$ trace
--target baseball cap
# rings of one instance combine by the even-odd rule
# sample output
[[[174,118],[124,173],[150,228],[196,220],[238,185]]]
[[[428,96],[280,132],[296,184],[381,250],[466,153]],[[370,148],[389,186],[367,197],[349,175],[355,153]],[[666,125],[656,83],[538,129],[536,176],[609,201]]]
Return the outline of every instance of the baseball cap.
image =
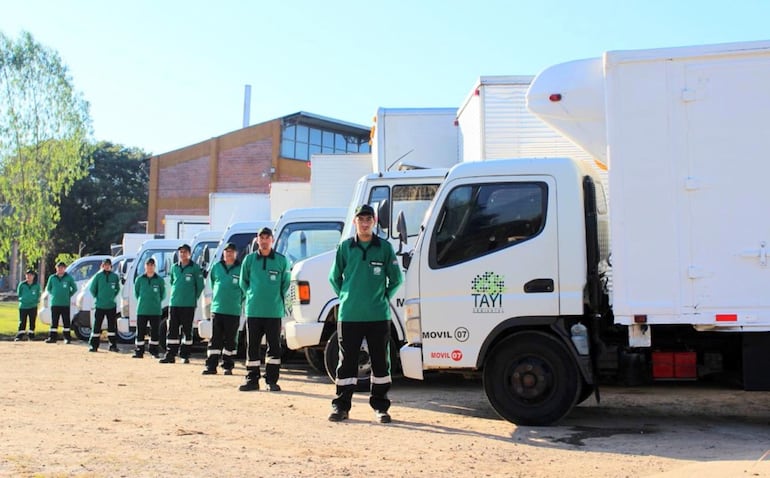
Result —
[[[225,245],[224,250],[233,250],[237,251],[237,247],[234,243],[230,242],[229,242]]]
[[[181,245],[180,245],[177,250],[185,250],[189,252],[191,251],[191,247],[187,244],[186,243]]]
[[[59,261],[56,265],[56,267],[66,267],[66,263],[63,261]]]
[[[266,235],[273,236],[273,234],[272,230],[268,227],[263,227],[259,230],[258,235]]]
[[[369,205],[367,203],[356,208],[355,212],[355,216],[359,216],[364,215],[375,216],[374,209]]]
[[[32,275],[36,274],[36,271],[33,269],[31,268],[26,270],[26,274],[34,274]]]
[[[111,265],[112,263],[110,258],[105,258],[102,262],[102,264],[107,264]]]

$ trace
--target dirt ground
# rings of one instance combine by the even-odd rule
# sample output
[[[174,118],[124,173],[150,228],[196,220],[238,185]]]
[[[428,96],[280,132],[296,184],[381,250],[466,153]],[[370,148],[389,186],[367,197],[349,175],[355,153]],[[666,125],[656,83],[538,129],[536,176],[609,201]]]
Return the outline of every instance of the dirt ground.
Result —
[[[518,427],[499,418],[485,400],[479,381],[439,375],[424,382],[397,379],[391,392],[393,424],[375,424],[366,395],[356,394],[350,420],[339,424],[326,421],[334,388],[325,377],[309,372],[299,357],[282,367],[282,392],[238,392],[246,370],[239,363],[233,376],[201,376],[204,356],[195,356],[190,364],[159,364],[147,355],[143,360],[131,359],[129,344],[121,346],[121,353],[88,353],[82,342],[69,345],[1,341],[0,352],[7,364],[0,374],[0,476],[233,477],[238,476],[382,476],[631,477],[770,477],[770,392],[745,392],[732,389],[666,384],[643,388],[604,388],[601,406],[590,399],[556,427]]]

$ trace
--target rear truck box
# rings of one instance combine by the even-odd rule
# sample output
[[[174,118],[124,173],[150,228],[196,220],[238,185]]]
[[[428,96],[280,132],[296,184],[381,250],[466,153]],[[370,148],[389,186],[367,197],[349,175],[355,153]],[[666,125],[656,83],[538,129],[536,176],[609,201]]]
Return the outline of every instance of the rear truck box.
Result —
[[[209,194],[209,218],[210,230],[224,231],[228,225],[237,222],[270,220],[271,215],[270,194],[254,193],[226,193],[216,192]]]
[[[747,390],[770,390],[766,372],[770,356],[770,271],[767,261],[770,221],[757,206],[770,202],[770,190],[764,185],[770,166],[763,158],[770,147],[764,119],[770,105],[770,42],[741,43],[605,53],[602,59],[571,62],[546,69],[534,79],[527,94],[528,109],[608,166],[611,203],[598,174],[583,161],[567,158],[538,158],[464,163],[451,169],[423,223],[424,232],[414,248],[405,279],[407,345],[400,350],[403,369],[407,377],[422,378],[424,369],[480,373],[489,402],[501,416],[517,424],[546,425],[559,421],[595,391],[601,378],[611,376],[598,365],[613,363],[603,358],[604,351],[616,352],[627,376],[687,380],[713,374],[739,378]]]

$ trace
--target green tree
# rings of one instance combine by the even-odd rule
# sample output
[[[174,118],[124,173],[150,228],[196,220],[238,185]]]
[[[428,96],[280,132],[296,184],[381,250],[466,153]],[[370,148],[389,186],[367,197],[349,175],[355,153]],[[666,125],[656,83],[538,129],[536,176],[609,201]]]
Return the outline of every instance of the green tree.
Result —
[[[146,220],[148,201],[149,154],[137,148],[129,148],[102,141],[94,146],[89,163],[88,175],[75,182],[61,201],[61,218],[54,232],[53,247],[55,251],[74,251],[86,254],[110,254],[110,244],[121,242],[123,232],[145,232],[145,227],[138,222]]]
[[[66,193],[75,181],[86,174],[88,165],[87,138],[90,132],[90,120],[87,103],[75,89],[67,68],[55,51],[36,42],[30,33],[24,32],[16,41],[0,33],[0,203],[8,206],[8,213],[0,217],[0,257],[7,257],[13,241],[18,241],[20,254],[34,263],[46,254],[50,246],[49,238],[59,219],[59,205],[62,193]]]

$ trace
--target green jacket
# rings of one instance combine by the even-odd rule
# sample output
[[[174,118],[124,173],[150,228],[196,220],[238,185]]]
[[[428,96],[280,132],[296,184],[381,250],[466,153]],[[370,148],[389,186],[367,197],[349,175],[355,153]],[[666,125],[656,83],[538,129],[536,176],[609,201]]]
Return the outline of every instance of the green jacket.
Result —
[[[158,316],[162,315],[162,302],[166,295],[165,280],[155,273],[152,278],[144,274],[136,278],[134,285],[134,295],[137,300],[137,315]]]
[[[267,256],[261,256],[258,250],[247,255],[241,267],[240,286],[245,294],[247,317],[273,318],[281,319],[285,313],[284,299],[289,286],[290,277],[287,259],[283,255],[272,250]]]
[[[89,283],[89,290],[95,300],[94,307],[100,309],[116,309],[116,297],[120,289],[120,284],[118,275],[113,272],[109,271],[101,270],[93,276]]]
[[[41,295],[41,288],[38,282],[36,281],[29,285],[26,280],[19,283],[17,289],[17,293],[19,301],[19,309],[28,309],[37,308]]]
[[[369,243],[360,242],[357,236],[346,240],[338,245],[334,262],[328,278],[340,300],[339,322],[368,322],[390,320],[389,298],[393,296],[403,280],[400,267],[391,244],[374,235]]]
[[[70,306],[70,299],[77,291],[77,287],[73,278],[65,272],[61,278],[55,274],[49,276],[46,286],[46,290],[50,296],[50,306]]]
[[[241,263],[237,259],[234,264],[228,267],[223,259],[213,265],[209,274],[209,279],[212,290],[212,297],[211,312],[214,313],[237,316],[241,315],[243,299],[243,293],[240,286]]]
[[[166,296],[166,282],[162,277],[154,273],[152,277],[148,277],[147,274],[141,274],[134,282],[134,297],[136,297],[136,315],[163,315],[163,300]]]
[[[204,285],[203,273],[199,265],[191,261],[186,266],[182,267],[181,263],[176,263],[171,267],[170,276],[170,288],[171,286],[169,306],[176,307],[196,307],[198,299],[203,291]]]

